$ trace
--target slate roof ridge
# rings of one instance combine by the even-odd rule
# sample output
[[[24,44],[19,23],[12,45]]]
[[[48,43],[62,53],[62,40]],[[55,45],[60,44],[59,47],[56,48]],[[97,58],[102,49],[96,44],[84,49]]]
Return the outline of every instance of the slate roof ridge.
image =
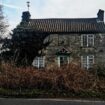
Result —
[[[95,18],[43,18],[31,19],[28,21],[40,21],[38,20],[46,21],[44,20],[49,21],[47,20],[51,21],[52,20],[53,21],[55,20],[60,21],[58,20],[65,21],[79,21],[77,22],[81,21],[79,22],[83,21],[87,22],[85,21],[97,22],[97,17],[93,17]]]
[[[67,20],[65,19],[69,20],[67,19],[71,20],[75,20],[88,19],[97,19],[97,17],[92,17],[94,18],[42,18],[30,19],[31,20],[48,20],[57,19],[61,19],[64,20],[62,19]]]

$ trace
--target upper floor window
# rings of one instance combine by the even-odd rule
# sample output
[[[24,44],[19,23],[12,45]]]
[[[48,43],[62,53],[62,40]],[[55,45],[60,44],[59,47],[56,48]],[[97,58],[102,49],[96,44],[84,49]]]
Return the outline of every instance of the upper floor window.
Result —
[[[93,47],[94,45],[94,35],[92,34],[85,34],[81,35],[81,46],[86,47]]]

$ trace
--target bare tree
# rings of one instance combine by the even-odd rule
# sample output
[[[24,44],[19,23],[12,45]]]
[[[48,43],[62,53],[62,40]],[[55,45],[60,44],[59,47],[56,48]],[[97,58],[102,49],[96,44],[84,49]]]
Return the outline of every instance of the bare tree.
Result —
[[[3,14],[2,8],[3,8],[1,4],[0,6],[0,39],[1,39],[7,30],[8,25],[6,20]]]
[[[8,24],[3,14],[3,9],[2,11],[3,7],[4,6],[0,5],[0,65],[1,63],[2,58],[1,53],[3,50],[2,48],[3,44],[4,42],[5,44],[5,41],[4,36],[7,30]]]

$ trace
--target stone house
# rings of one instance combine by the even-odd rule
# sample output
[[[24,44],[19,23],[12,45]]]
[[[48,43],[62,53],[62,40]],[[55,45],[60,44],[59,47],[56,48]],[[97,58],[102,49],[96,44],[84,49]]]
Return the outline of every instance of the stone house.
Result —
[[[72,62],[76,64],[80,64],[81,66],[82,67],[87,69],[91,68],[96,64],[104,64],[105,62],[105,32],[104,15],[104,11],[100,9],[97,14],[97,17],[93,18],[60,18],[42,19],[30,19],[30,14],[28,11],[24,12],[23,11],[22,22],[26,22],[26,28],[29,28],[40,34],[47,33],[49,34],[45,41],[50,40],[51,42],[49,46],[44,50],[45,55],[43,56],[39,56],[35,58],[32,64],[37,67],[39,68],[41,67],[45,67],[53,65],[61,66],[65,64],[70,64],[68,63]]]

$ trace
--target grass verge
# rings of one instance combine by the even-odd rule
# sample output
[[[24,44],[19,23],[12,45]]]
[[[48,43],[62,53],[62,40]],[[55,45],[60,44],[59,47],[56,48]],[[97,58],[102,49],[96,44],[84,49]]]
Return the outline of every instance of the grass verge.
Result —
[[[50,90],[46,90],[34,89],[21,89],[23,90],[18,89],[12,90],[14,89],[8,89],[0,88],[0,97],[11,98],[69,98],[73,99],[71,98],[76,99],[88,99],[92,100],[92,99],[96,100],[97,99],[101,100],[105,100],[105,93],[101,92],[91,91],[84,91],[76,92],[78,93],[72,92],[60,91],[58,92]]]

